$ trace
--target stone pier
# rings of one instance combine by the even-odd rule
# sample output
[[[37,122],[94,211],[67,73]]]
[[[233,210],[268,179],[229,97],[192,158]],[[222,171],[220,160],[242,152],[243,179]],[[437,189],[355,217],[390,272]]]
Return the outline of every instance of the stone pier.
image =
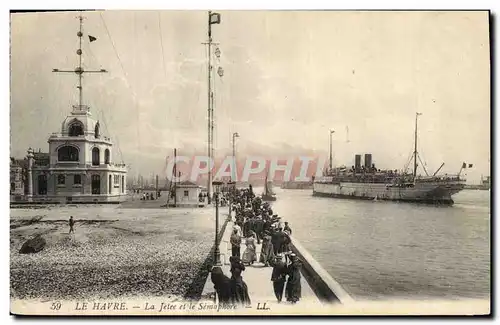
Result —
[[[316,314],[327,314],[333,300],[324,299],[322,295],[318,295],[317,292],[326,291],[322,288],[312,288],[306,279],[305,274],[313,273],[315,277],[320,277],[325,275],[319,275],[309,267],[313,265],[317,267],[317,261],[303,261],[304,267],[307,268],[307,272],[302,271],[301,284],[302,282],[302,297],[298,303],[294,304],[284,301],[278,303],[274,294],[273,285],[271,279],[272,267],[266,267],[261,263],[257,262],[250,266],[246,266],[246,270],[242,272],[243,279],[248,286],[249,294],[252,304],[251,308],[240,309],[233,314],[264,315],[277,315],[284,314],[288,315],[295,314],[295,315],[311,313]],[[220,244],[222,271],[230,278],[230,265],[229,258],[231,254],[230,236],[233,225],[233,221],[229,221]],[[217,301],[213,284],[209,274],[202,295],[204,297],[213,297],[212,303]],[[261,245],[256,245],[257,257],[258,261],[260,257]],[[303,258],[313,258],[307,253],[301,253],[299,256]],[[241,254],[243,254],[245,248],[244,239],[242,241]],[[324,284],[317,280],[312,282],[315,285],[319,283],[319,287]],[[351,300],[346,293],[342,298],[344,300]],[[232,314],[233,311],[224,310],[223,314]],[[337,296],[334,302],[341,302]]]

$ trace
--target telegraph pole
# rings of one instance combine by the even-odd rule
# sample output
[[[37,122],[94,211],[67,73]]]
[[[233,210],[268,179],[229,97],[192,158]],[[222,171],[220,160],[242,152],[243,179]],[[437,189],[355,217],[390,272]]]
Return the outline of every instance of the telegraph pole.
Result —
[[[212,164],[210,163],[213,159],[214,120],[213,108],[214,104],[214,93],[212,89],[212,73],[213,69],[212,62],[212,44],[219,44],[212,41],[211,24],[220,24],[220,14],[209,11],[208,14],[208,42],[202,44],[207,44],[208,48],[208,65],[207,69],[208,79],[208,89],[207,104],[208,120],[207,124],[208,132],[208,138],[207,149],[209,158],[207,188],[207,192],[208,204],[212,203],[211,202],[212,172]]]
[[[332,135],[335,131],[334,130],[330,130],[330,147],[329,164],[330,172],[331,172],[333,167],[332,164]]]
[[[413,174],[414,180],[417,176],[416,174],[417,170],[417,157],[418,153],[417,148],[417,140],[418,130],[417,132],[418,126],[418,116],[423,114],[417,112],[416,114],[415,121],[415,125],[414,144],[414,151],[413,155],[414,161],[414,167]]]

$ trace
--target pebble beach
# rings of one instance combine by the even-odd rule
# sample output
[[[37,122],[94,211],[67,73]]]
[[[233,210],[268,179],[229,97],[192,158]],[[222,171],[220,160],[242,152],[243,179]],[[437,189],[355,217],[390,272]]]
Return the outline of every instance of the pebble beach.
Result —
[[[188,299],[199,299],[207,275],[206,264],[210,262],[210,252],[213,246],[214,222],[215,217],[213,209],[141,209],[100,206],[86,207],[57,207],[37,209],[12,209],[10,223],[10,286],[12,299],[75,299],[86,298],[105,299],[130,296],[146,296],[155,297],[176,296]],[[47,243],[41,252],[33,254],[20,254],[19,250],[24,242],[36,234],[41,234]],[[67,221],[71,214],[76,221],[75,234],[68,234],[69,229]],[[221,227],[226,216],[221,216]]]

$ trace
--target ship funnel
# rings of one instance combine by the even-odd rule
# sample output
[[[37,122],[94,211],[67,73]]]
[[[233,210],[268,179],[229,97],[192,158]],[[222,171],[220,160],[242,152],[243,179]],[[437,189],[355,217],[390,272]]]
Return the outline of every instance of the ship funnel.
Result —
[[[365,168],[369,169],[372,168],[372,154],[365,154],[364,160],[364,164]]]
[[[358,171],[361,169],[361,156],[360,154],[356,154],[355,157],[355,170]]]

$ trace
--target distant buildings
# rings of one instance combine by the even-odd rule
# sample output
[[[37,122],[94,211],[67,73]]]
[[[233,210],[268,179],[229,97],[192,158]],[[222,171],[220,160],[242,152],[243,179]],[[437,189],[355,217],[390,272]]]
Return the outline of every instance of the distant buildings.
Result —
[[[19,197],[25,195],[25,184],[26,178],[24,173],[26,169],[22,167],[26,165],[24,161],[20,160],[17,160],[11,156],[10,161],[10,195]]]
[[[187,181],[178,183],[175,187],[176,191],[175,190],[176,196],[175,205],[178,207],[197,207],[205,205],[205,201],[200,202],[199,197],[201,190],[201,186],[194,183]],[[170,203],[174,203],[174,199],[171,199]]]

